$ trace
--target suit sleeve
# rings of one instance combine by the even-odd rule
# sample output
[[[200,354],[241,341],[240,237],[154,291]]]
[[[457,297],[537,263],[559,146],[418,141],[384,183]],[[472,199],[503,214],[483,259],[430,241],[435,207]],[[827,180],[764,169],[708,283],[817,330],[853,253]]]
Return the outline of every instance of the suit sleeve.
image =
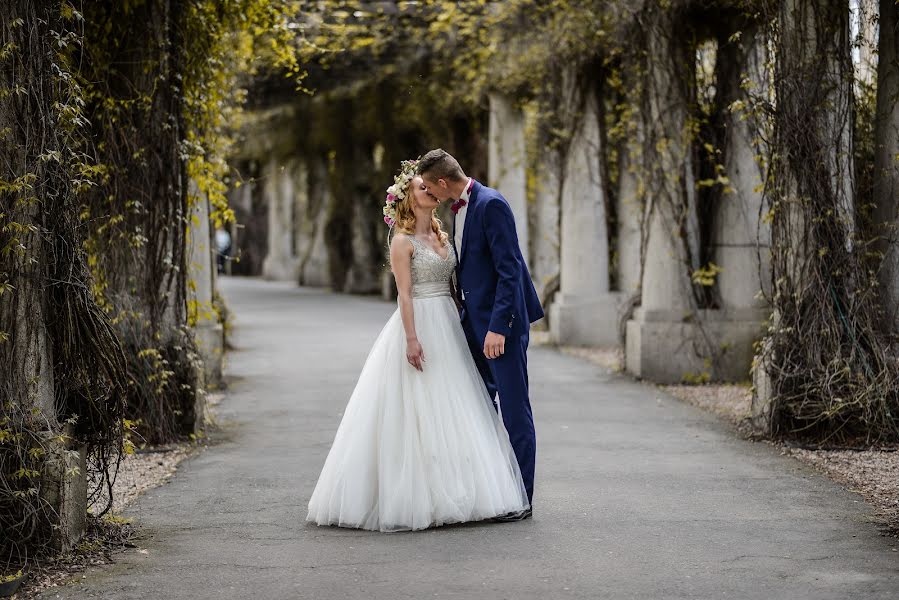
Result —
[[[491,199],[485,206],[485,231],[494,267],[498,276],[494,305],[489,325],[489,331],[506,336],[511,334],[514,321],[521,316],[514,314],[515,300],[515,293],[520,281],[522,266],[519,257],[517,236],[513,214],[508,204],[501,199]]]

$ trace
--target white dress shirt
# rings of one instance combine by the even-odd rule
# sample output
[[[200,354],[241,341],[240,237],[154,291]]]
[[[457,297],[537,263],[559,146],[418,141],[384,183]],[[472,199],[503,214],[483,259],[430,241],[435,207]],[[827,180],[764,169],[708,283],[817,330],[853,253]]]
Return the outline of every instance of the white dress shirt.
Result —
[[[461,260],[462,244],[465,220],[470,196],[470,190],[472,186],[472,180],[470,177],[463,191],[460,196],[459,200],[463,200],[467,203],[462,206],[454,216],[454,230],[455,232],[454,241],[458,259]]]

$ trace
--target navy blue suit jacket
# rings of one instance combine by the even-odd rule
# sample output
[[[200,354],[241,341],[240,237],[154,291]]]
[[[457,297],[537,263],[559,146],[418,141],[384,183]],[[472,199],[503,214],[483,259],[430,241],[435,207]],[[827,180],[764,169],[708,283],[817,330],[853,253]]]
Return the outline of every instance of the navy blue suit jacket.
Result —
[[[480,344],[489,331],[507,336],[519,336],[528,332],[531,323],[543,317],[544,313],[527,267],[520,250],[512,210],[505,198],[497,191],[474,180],[465,217],[462,245],[458,250],[457,283],[464,295],[463,316],[469,319]]]

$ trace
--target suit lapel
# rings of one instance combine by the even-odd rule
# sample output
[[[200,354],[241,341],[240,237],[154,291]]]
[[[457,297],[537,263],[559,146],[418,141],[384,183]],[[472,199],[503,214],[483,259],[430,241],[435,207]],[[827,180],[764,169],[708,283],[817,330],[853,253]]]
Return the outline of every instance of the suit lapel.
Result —
[[[480,183],[474,180],[469,197],[468,205],[466,211],[463,233],[463,237],[460,252],[459,265],[463,264],[465,257],[465,253],[471,233],[471,225],[473,221],[472,217],[481,187]]]

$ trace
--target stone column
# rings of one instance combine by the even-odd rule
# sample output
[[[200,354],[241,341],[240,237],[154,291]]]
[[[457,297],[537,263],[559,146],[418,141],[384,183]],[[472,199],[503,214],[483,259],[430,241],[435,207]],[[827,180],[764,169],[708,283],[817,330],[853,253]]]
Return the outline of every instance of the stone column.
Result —
[[[871,85],[875,83],[878,67],[878,43],[879,31],[883,31],[884,26],[880,22],[878,0],[856,0],[855,5],[850,4],[852,14],[850,27],[855,36],[852,42],[857,49],[857,53],[853,53],[854,59],[855,73],[858,81],[867,85]],[[895,1],[884,5],[888,15],[895,6]]]
[[[60,442],[54,438],[47,442],[47,452],[42,479],[41,497],[57,512],[57,526],[52,533],[51,542],[55,548],[68,551],[80,540],[87,525],[88,494],[87,471],[87,446],[75,446],[71,441]],[[70,440],[74,438],[71,424],[61,428],[64,435]]]
[[[747,123],[732,113],[728,119],[728,141],[725,151],[726,172],[732,189],[721,198],[713,229],[714,261],[721,269],[716,281],[722,306],[718,311],[704,311],[708,315],[713,315],[717,342],[718,362],[715,369],[719,378],[742,380],[748,379],[755,352],[754,343],[763,336],[763,323],[769,313],[761,293],[764,284],[770,281],[770,237],[767,225],[760,225],[760,210],[764,199],[758,191],[761,179]]]
[[[354,153],[353,170],[348,176],[352,178],[353,185],[350,191],[353,200],[351,208],[353,212],[351,227],[352,263],[348,276],[345,291],[350,293],[365,294],[380,293],[382,286],[381,280],[384,252],[382,240],[384,225],[380,217],[383,199],[381,193],[375,193],[372,188],[370,176],[374,169],[374,156],[370,148],[357,148]]]
[[[46,304],[42,302],[27,308],[21,300],[29,300],[21,291],[28,291],[23,284],[16,287],[21,297],[9,293],[13,302],[19,300],[21,322],[14,325],[20,334],[29,330],[33,323],[41,323],[34,330],[34,336],[23,336],[7,342],[19,346],[11,353],[19,360],[21,372],[34,374],[22,392],[22,409],[29,406],[33,416],[38,416],[47,428],[44,432],[46,453],[41,474],[40,498],[53,510],[51,543],[54,548],[67,552],[81,539],[87,524],[88,495],[87,490],[86,446],[76,444],[71,425],[58,423],[56,403],[56,385],[53,368],[53,354],[47,333],[45,316]],[[22,269],[21,274],[31,275],[28,269]],[[40,249],[42,241],[33,243]]]
[[[508,201],[513,211],[519,243],[525,262],[529,264],[529,231],[527,213],[527,197],[526,150],[523,112],[515,107],[510,99],[498,93],[490,93],[489,98],[488,169],[489,185],[499,191]]]
[[[528,178],[527,199],[530,227],[530,240],[531,273],[538,293],[546,310],[552,295],[558,292],[560,272],[560,246],[561,188],[562,169],[561,156],[557,149],[548,146],[544,140],[548,137],[545,131],[541,129],[538,113],[530,105],[525,107],[525,129],[535,135],[536,139],[528,140],[527,149]],[[549,325],[546,319],[543,325]]]
[[[40,482],[32,481],[49,511],[49,524],[53,526],[51,542],[55,548],[68,552],[84,532],[87,512],[87,472],[84,466],[85,447],[76,445],[70,428],[59,422],[57,411],[57,384],[54,366],[62,357],[55,356],[50,328],[56,326],[49,302],[50,263],[52,247],[44,236],[47,225],[45,217],[54,205],[48,202],[16,202],[11,195],[8,202],[4,197],[5,219],[24,226],[23,230],[14,234],[22,248],[4,257],[4,278],[13,288],[0,295],[0,332],[9,335],[0,342],[0,383],[3,387],[3,414],[32,421],[28,427],[40,435],[45,453],[41,467]],[[24,164],[24,145],[12,146],[10,157]],[[47,175],[38,182],[42,187],[56,183]],[[26,113],[30,123],[40,123],[40,119]],[[28,102],[31,109],[37,111],[41,105]],[[0,81],[5,85],[11,85],[0,72]],[[32,90],[30,98],[36,98]],[[0,120],[4,126],[9,122]]]
[[[618,194],[616,201],[617,225],[616,248],[616,266],[617,288],[621,293],[622,299],[627,299],[639,293],[641,269],[641,250],[642,224],[644,208],[643,200],[640,196],[638,177],[628,155],[629,148],[623,147],[619,155]]]
[[[196,312],[196,322],[193,329],[194,338],[203,361],[204,372],[206,383],[215,385],[221,382],[224,344],[223,327],[213,309],[213,304],[216,279],[215,256],[213,250],[213,238],[210,217],[209,201],[191,182],[191,194],[193,198],[192,217],[188,242],[188,257],[189,279],[192,283],[188,291],[190,300]],[[197,428],[201,428],[205,417],[205,399],[196,409]]]
[[[899,103],[895,102],[899,94],[899,40],[896,35],[899,24],[899,8],[891,0],[882,0],[880,16],[879,60],[877,74],[877,104],[875,128],[874,193],[876,209],[876,221],[882,224],[881,238],[878,249],[884,254],[879,274],[883,314],[882,327],[884,332],[894,339],[899,333],[899,159]]]
[[[293,178],[293,163],[283,164],[273,161],[266,166],[263,175],[263,193],[268,209],[268,252],[263,262],[262,272],[266,279],[293,281],[297,279],[298,262],[294,253],[293,217],[295,185]]]
[[[761,149],[756,149],[753,144],[752,120],[740,112],[728,111],[725,116],[726,143],[723,149],[725,160],[725,171],[729,184],[717,208],[712,237],[714,249],[714,261],[722,270],[716,279],[723,310],[728,311],[728,319],[759,321],[764,317],[765,302],[760,296],[763,283],[769,281],[770,263],[769,257],[770,235],[768,227],[759,223],[763,200],[761,189],[763,174],[756,158]],[[763,48],[752,30],[744,30],[739,43],[721,44],[718,60],[729,66],[719,70],[724,80],[718,92],[724,96],[722,104],[728,106],[743,97],[742,82],[744,78],[763,86]]]
[[[561,205],[561,269],[560,294],[551,311],[550,324],[553,340],[561,344],[609,346],[618,344],[618,309],[620,294],[610,291],[609,274],[609,255],[605,201],[600,166],[602,148],[599,126],[599,108],[597,96],[592,91],[587,93],[566,155],[565,178],[562,184]]]
[[[673,110],[660,110],[654,117],[667,139],[661,146],[664,173],[675,173],[675,177],[667,178],[654,200],[646,252],[641,305],[627,329],[627,367],[632,373],[656,382],[671,383],[686,379],[744,381],[750,376],[755,341],[760,337],[766,312],[758,296],[761,286],[759,255],[767,256],[768,237],[764,230],[759,238],[759,213],[763,199],[757,190],[761,179],[756,162],[750,127],[743,115],[729,113],[726,118],[725,171],[730,182],[717,207],[712,235],[713,261],[722,269],[716,280],[722,307],[716,309],[698,308],[694,299],[690,274],[697,266],[688,256],[695,257],[693,212],[686,216],[674,214],[670,200],[683,188],[681,205],[693,210],[689,194],[695,187],[690,160],[692,140],[676,137],[676,132],[685,130],[687,110],[682,104]],[[742,78],[753,75],[760,78],[758,70],[748,75],[747,67],[758,68],[749,59],[758,50],[751,32],[744,32],[740,42],[721,42],[718,51],[718,92],[723,107],[742,97]]]
[[[690,273],[692,268],[687,253],[697,235],[695,228],[695,185],[692,162],[692,141],[687,124],[691,90],[680,87],[693,80],[689,72],[695,62],[690,45],[674,33],[678,25],[667,15],[660,14],[657,21],[649,25],[649,55],[667,59],[649,62],[645,92],[650,113],[646,118],[643,145],[657,155],[657,164],[647,173],[648,231],[645,254],[640,307],[626,326],[626,368],[631,374],[661,383],[677,382],[702,368],[703,348],[695,348],[699,333],[690,322],[699,316],[694,314]],[[672,65],[685,70],[679,73],[670,73]]]
[[[561,186],[560,159],[556,151],[546,150],[544,155],[539,157],[535,169],[534,187],[531,193],[534,197],[532,214],[534,225],[533,235],[531,239],[532,257],[532,275],[541,300],[547,300],[553,289],[559,286],[561,262],[560,254]]]
[[[304,185],[298,189],[298,197],[305,198],[300,221],[301,234],[297,253],[300,261],[299,270],[299,284],[304,286],[323,287],[330,285],[328,266],[327,247],[324,237],[330,193],[327,183],[327,167],[323,160],[315,160],[305,170]]]
[[[776,145],[772,153],[782,157],[811,148],[815,149],[815,183],[809,185],[805,166],[794,161],[775,161],[779,196],[788,200],[773,213],[772,230],[790,236],[789,247],[772,248],[775,265],[784,272],[774,272],[774,295],[790,297],[794,294],[805,294],[804,285],[821,288],[817,282],[804,279],[817,248],[815,229],[805,221],[809,218],[799,199],[816,193],[835,199],[840,219],[836,222],[848,250],[852,247],[855,224],[854,167],[852,144],[852,114],[854,98],[848,15],[845,4],[838,0],[785,0],[778,4],[777,69],[782,75],[774,82],[779,122],[802,123],[807,140],[776,133],[771,138]],[[770,432],[773,394],[777,387],[769,365],[779,359],[767,350],[756,362],[753,374],[755,389],[752,404],[752,420],[758,428]],[[796,323],[782,324],[782,315],[775,309],[770,320],[779,329]],[[881,34],[892,29],[881,13]],[[809,93],[796,95],[795,90],[804,85]],[[875,174],[877,170],[877,148],[879,140],[875,140]],[[809,79],[817,81],[814,87],[805,86]],[[889,106],[895,106],[895,97],[889,97]],[[883,10],[891,4],[886,2],[880,5]],[[818,186],[824,190],[813,192]]]

